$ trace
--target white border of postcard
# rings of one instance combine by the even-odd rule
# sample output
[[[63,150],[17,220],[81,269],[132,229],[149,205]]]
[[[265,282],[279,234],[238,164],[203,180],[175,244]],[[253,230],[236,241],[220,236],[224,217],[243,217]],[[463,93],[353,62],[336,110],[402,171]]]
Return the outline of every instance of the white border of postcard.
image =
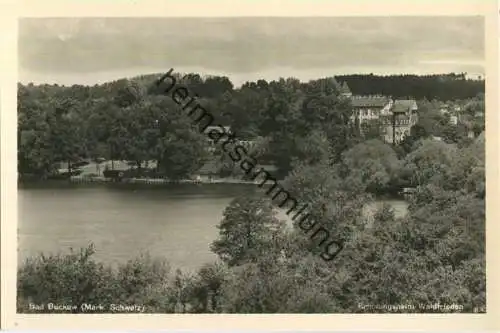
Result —
[[[497,254],[499,222],[498,128],[499,123],[498,100],[498,7],[494,0],[375,1],[305,0],[271,1],[243,0],[170,1],[166,0],[43,0],[5,0],[0,11],[0,41],[2,46],[0,54],[1,78],[0,98],[1,104],[1,261],[1,315],[2,329],[147,329],[236,330],[310,330],[390,329],[461,330],[491,330],[500,317],[500,307],[498,295],[500,278]],[[433,16],[485,15],[486,37],[486,105],[487,201],[487,314],[407,315],[403,314],[307,315],[237,315],[227,314],[211,315],[167,314],[142,315],[138,314],[94,315],[90,314],[76,315],[38,315],[16,314],[17,226],[17,141],[16,91],[17,87],[17,17],[142,17],[175,16],[179,17],[236,16],[390,16],[394,15]]]

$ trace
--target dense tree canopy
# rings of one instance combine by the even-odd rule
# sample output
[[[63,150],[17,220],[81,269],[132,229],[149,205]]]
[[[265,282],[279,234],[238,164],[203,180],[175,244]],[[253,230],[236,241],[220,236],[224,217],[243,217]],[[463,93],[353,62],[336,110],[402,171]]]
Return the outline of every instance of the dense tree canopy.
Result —
[[[426,99],[430,100],[437,99],[443,101],[472,98],[480,93],[484,93],[484,80],[476,80],[466,79],[464,74],[458,74],[452,73],[450,74],[418,75],[390,75],[384,76],[369,74],[371,75],[343,75],[337,77],[339,81],[346,81],[354,94],[365,95],[374,95],[378,94],[392,96],[395,98],[406,98],[410,96],[417,99]]]
[[[394,150],[388,145],[378,140],[374,139],[360,143],[344,153],[343,160],[345,166],[349,173],[359,173],[359,176],[366,186],[368,191],[382,191],[390,186],[394,179],[398,174],[400,167],[400,162]]]
[[[436,303],[461,305],[466,313],[485,306],[485,191],[484,110],[484,82],[466,80],[460,75],[441,76],[345,77],[354,93],[383,93],[397,97],[410,95],[420,99],[419,120],[401,146],[388,145],[371,136],[363,137],[349,122],[352,110],[349,100],[342,97],[332,78],[325,78],[304,83],[292,78],[270,81],[248,82],[236,90],[226,77],[201,77],[195,74],[176,77],[199,96],[200,104],[209,109],[218,123],[231,126],[237,138],[254,140],[254,146],[247,151],[261,163],[274,164],[284,181],[280,183],[301,205],[307,205],[307,217],[286,222],[277,219],[276,210],[264,193],[237,198],[229,204],[218,227],[219,235],[210,248],[220,259],[193,272],[173,271],[166,263],[142,257],[111,269],[92,261],[93,248],[66,255],[36,257],[21,266],[18,273],[19,309],[27,312],[29,302],[125,302],[146,304],[148,312],[187,313],[224,313],[441,312],[423,306]],[[155,161],[157,170],[172,179],[186,178],[210,160],[221,175],[237,175],[238,165],[218,148],[207,150],[207,139],[189,117],[172,99],[151,88],[156,76],[143,76],[130,80],[121,80],[91,87],[43,85],[18,85],[18,145],[19,173],[44,178],[56,171],[60,162],[70,164],[81,158],[131,161],[141,170],[144,161]],[[410,201],[408,214],[397,218],[390,207],[384,206],[367,217],[365,206],[373,202],[375,194],[398,192],[402,187],[412,187],[415,192]],[[439,101],[456,100],[465,110],[459,126],[450,126],[450,116],[439,111]],[[319,226],[332,239],[342,244],[342,251],[332,260],[323,260],[331,254],[330,244],[315,235]],[[413,304],[415,309],[364,309],[363,304]],[[74,288],[74,280],[82,282]]]
[[[188,125],[189,119],[174,103],[158,95],[164,94],[153,87],[158,75],[146,75],[130,79],[123,79],[94,86],[24,85],[18,84],[19,170],[21,175],[31,174],[39,178],[49,175],[58,168],[58,162],[71,163],[82,158],[96,159],[100,157],[112,160],[129,160],[138,163],[154,160],[164,167],[162,171],[173,177],[183,177],[203,165],[202,141]],[[362,140],[359,131],[348,122],[352,112],[348,99],[341,98],[336,82],[332,77],[304,82],[292,78],[267,81],[248,82],[236,90],[228,77],[201,77],[196,74],[176,75],[178,83],[187,85],[191,93],[199,96],[199,102],[211,112],[218,123],[230,126],[239,139],[250,140],[260,137],[267,139],[267,153],[260,156],[261,163],[274,163],[278,168],[278,176],[284,176],[290,172],[293,162],[316,154],[337,164],[343,152]],[[445,76],[353,76],[337,77],[337,81],[347,81],[355,94],[383,93],[395,97],[410,96],[418,98],[449,100],[459,98],[464,100],[464,119],[458,127],[449,126],[449,118],[439,113],[437,102],[421,101],[419,126],[422,130],[409,137],[403,145],[408,153],[415,140],[430,135],[443,136],[447,142],[464,143],[470,129],[477,135],[484,129],[484,82],[464,80],[457,74]],[[455,93],[432,97],[418,91],[418,86],[406,82],[417,82],[427,89],[444,92],[449,86]],[[365,139],[378,137],[377,125],[364,124]],[[396,89],[409,89],[413,90],[403,94],[397,93]],[[174,127],[178,128],[174,134],[167,135]],[[313,154],[308,152],[312,147],[316,150]],[[178,158],[184,154],[191,157]],[[482,113],[483,118],[476,116]]]
[[[220,258],[230,266],[240,265],[246,262],[254,262],[258,260],[259,256],[266,253],[266,249],[272,241],[271,237],[275,231],[280,229],[281,222],[276,218],[271,203],[260,196],[256,197],[250,197],[247,196],[234,199],[224,212],[224,218],[218,227],[220,232],[220,238],[212,244],[212,250],[220,256]]]

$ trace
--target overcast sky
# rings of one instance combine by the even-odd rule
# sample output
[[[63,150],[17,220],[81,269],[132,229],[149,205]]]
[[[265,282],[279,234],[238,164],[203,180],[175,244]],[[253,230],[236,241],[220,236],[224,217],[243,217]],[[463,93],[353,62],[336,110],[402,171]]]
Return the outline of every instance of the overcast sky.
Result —
[[[369,73],[377,74],[467,72],[475,75],[484,74],[484,20],[479,17],[345,17],[339,18],[109,18],[46,19],[34,18],[19,20],[19,80],[24,83],[93,84],[141,74],[164,72],[173,67],[177,71],[205,74],[228,75],[236,86],[247,80],[268,79],[293,76],[303,80],[340,74]]]

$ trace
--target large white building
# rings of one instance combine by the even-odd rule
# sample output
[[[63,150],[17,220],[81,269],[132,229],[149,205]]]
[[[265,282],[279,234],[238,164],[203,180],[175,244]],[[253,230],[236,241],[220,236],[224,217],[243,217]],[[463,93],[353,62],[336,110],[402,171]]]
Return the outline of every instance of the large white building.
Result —
[[[389,97],[378,95],[372,96],[350,96],[353,109],[353,114],[350,119],[362,129],[362,124],[372,121],[378,121],[383,136],[382,138],[385,142],[392,143],[400,143],[404,138],[410,134],[411,127],[415,125],[418,120],[418,107],[416,101],[412,99],[400,100],[393,100]]]

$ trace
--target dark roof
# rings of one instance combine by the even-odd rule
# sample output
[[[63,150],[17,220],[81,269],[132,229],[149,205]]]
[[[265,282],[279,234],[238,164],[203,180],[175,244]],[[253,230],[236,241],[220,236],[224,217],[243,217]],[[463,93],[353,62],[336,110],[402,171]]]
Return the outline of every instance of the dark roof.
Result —
[[[374,97],[369,96],[365,97],[366,96],[353,96],[352,101],[353,108],[354,107],[382,107],[386,106],[389,102],[389,100],[387,97],[377,96],[372,96]]]
[[[392,111],[395,112],[408,112],[412,110],[417,108],[417,105],[415,100],[395,100],[393,106]]]

